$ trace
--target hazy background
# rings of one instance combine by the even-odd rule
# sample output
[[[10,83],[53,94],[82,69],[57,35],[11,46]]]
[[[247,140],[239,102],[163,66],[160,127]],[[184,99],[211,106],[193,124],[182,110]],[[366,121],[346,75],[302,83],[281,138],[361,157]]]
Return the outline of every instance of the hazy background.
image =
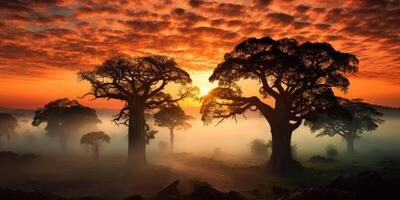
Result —
[[[249,143],[255,139],[262,139],[267,141],[271,138],[269,126],[264,118],[254,112],[247,114],[247,119],[240,117],[236,120],[227,120],[216,126],[217,121],[213,124],[206,126],[200,119],[199,108],[189,108],[185,111],[196,118],[190,122],[194,126],[188,130],[176,130],[175,152],[183,152],[202,156],[213,157],[216,152],[220,155],[221,159],[229,160],[235,162],[240,162],[245,157],[250,155]],[[39,127],[32,127],[31,123],[33,111],[28,111],[15,111],[19,121],[19,126],[17,130],[17,134],[9,140],[3,139],[0,148],[21,153],[32,153],[44,155],[57,155],[61,154],[61,150],[59,142],[56,138],[46,136],[44,124]],[[375,131],[365,133],[362,138],[356,141],[355,146],[356,150],[360,153],[374,154],[379,153],[393,153],[400,152],[400,111],[396,110],[386,110],[384,117],[385,122]],[[339,150],[339,152],[345,152],[346,144],[344,140],[339,136],[329,137],[315,137],[316,133],[311,133],[308,127],[300,126],[293,134],[292,142],[296,147],[298,160],[305,159],[316,153],[324,154],[325,148],[328,144],[334,144]],[[99,124],[99,129],[104,131],[111,136],[111,143],[104,145],[101,151],[101,155],[106,155],[125,156],[127,152],[127,127],[123,125],[118,126],[112,121],[112,114],[117,113],[117,110],[112,110],[101,109],[97,111],[99,116],[103,123]],[[158,144],[162,141],[169,143],[169,133],[167,128],[152,127],[159,131],[155,139],[151,140],[147,148],[148,155],[149,159],[154,161],[166,153]],[[90,157],[91,153],[86,147],[79,145],[79,138],[75,138],[69,145],[68,155],[86,155]],[[149,121],[149,125],[153,125],[153,121]]]

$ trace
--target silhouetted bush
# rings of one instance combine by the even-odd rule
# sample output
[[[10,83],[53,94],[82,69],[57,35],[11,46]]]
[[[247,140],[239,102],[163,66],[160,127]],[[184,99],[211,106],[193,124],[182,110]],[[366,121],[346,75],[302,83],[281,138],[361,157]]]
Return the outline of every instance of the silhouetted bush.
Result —
[[[338,155],[339,154],[337,148],[333,145],[328,145],[326,148],[326,156],[330,158],[336,158]]]

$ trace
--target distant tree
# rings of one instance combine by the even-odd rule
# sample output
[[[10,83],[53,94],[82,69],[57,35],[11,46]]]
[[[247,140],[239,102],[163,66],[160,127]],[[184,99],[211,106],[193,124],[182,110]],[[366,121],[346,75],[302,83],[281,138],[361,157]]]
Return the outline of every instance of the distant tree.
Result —
[[[158,146],[161,152],[166,152],[168,149],[169,144],[165,141],[159,141],[159,142]]]
[[[328,145],[325,150],[326,150],[326,153],[327,157],[331,158],[335,158],[337,157],[339,153],[337,149],[334,145]]]
[[[32,123],[33,126],[38,126],[43,123],[47,123],[46,129],[48,136],[54,136],[60,139],[61,145],[63,149],[65,149],[68,141],[72,136],[80,135],[89,130],[97,129],[97,124],[102,122],[97,115],[96,111],[94,109],[81,105],[78,101],[74,100],[69,100],[67,97],[62,99],[58,99],[50,102],[43,107],[36,110]]]
[[[99,156],[99,150],[102,144],[105,143],[110,143],[111,138],[106,134],[102,131],[93,131],[95,132],[90,132],[82,136],[81,141],[80,139],[80,144],[85,145],[91,148],[92,148],[93,152],[94,159],[97,160],[98,160]]]
[[[272,152],[271,157],[267,165],[271,170],[284,173],[291,170],[301,168],[301,164],[292,158],[291,149],[291,140],[292,132],[298,128],[305,119],[317,113],[324,112],[337,106],[337,99],[332,89],[336,88],[345,91],[349,85],[349,81],[344,74],[358,71],[358,60],[354,55],[337,51],[329,43],[313,43],[309,42],[299,43],[294,39],[286,39],[274,40],[268,37],[258,39],[254,38],[247,39],[236,46],[233,51],[225,54],[224,61],[217,66],[210,77],[209,81],[218,81],[218,87],[202,98],[202,105],[201,109],[202,119],[207,124],[215,118],[222,120],[235,117],[248,111],[259,111],[265,118],[271,127],[272,141]],[[259,86],[259,95],[244,97],[239,85],[240,80],[252,79],[259,83],[253,86]],[[261,99],[262,98],[272,97],[275,106]]]
[[[15,134],[15,129],[17,128],[18,124],[18,123],[17,119],[10,114],[6,113],[0,113],[0,140],[2,137],[6,137],[8,140],[12,134]]]
[[[170,135],[170,150],[172,153],[174,146],[174,130],[176,129],[180,130],[181,129],[186,130],[192,127],[191,126],[191,125],[188,121],[193,118],[192,117],[188,115],[186,115],[184,111],[179,105],[173,104],[169,104],[169,105],[162,107],[159,111],[154,114],[155,124],[160,127],[165,127],[169,129]]]
[[[380,117],[384,115],[379,112],[374,108],[360,100],[353,100],[341,99],[341,105],[352,117],[347,117],[344,115],[332,115],[320,114],[308,119],[305,123],[305,125],[309,126],[312,132],[321,131],[316,135],[317,137],[324,136],[331,136],[339,135],[345,139],[347,143],[347,152],[351,154],[355,152],[354,147],[354,140],[360,138],[361,138],[362,134],[366,132],[376,130],[380,124],[385,121]]]
[[[94,69],[89,71],[83,71],[79,73],[80,78],[89,82],[92,86],[92,90],[84,96],[90,95],[95,98],[116,99],[125,102],[125,105],[113,121],[125,124],[129,127],[128,134],[128,159],[130,163],[135,165],[140,166],[146,163],[145,145],[146,147],[145,111],[158,108],[166,103],[175,103],[193,95],[195,90],[190,86],[191,82],[189,74],[185,71],[179,68],[173,59],[165,56],[155,55],[140,57],[133,57],[122,55],[108,59]],[[175,84],[181,86],[176,98],[171,95],[165,92],[166,86]]]
[[[262,157],[264,158],[268,156],[272,147],[272,140],[268,140],[270,141],[268,143],[263,140],[259,139],[254,139],[250,144],[250,149],[252,154],[257,157]]]

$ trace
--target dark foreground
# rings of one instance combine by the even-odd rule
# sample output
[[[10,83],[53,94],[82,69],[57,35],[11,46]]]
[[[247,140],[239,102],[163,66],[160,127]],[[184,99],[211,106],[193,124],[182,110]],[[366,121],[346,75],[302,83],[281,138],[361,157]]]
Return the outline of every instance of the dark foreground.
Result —
[[[59,159],[29,155],[24,156],[2,152],[0,157],[0,199],[31,199],[56,200],[75,199],[119,199],[202,200],[283,199],[317,199],[321,200],[328,199],[359,199],[363,200],[376,199],[396,199],[396,192],[400,185],[400,165],[398,161],[385,159],[376,161],[367,161],[376,159],[365,159],[359,158],[357,162],[353,161],[341,161],[325,163],[305,163],[306,168],[302,173],[285,176],[277,176],[267,173],[263,166],[234,165],[212,159],[202,158],[181,154],[155,164],[140,172],[127,169],[121,158],[109,158],[96,162],[80,158],[69,158]]]

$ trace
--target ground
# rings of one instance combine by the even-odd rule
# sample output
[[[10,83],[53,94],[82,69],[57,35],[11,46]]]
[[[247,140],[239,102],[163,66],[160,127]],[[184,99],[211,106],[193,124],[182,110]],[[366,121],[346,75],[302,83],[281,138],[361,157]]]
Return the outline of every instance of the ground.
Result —
[[[305,169],[303,173],[284,176],[275,176],[266,172],[264,165],[243,164],[231,163],[208,158],[195,156],[188,154],[175,154],[174,156],[149,165],[147,169],[139,171],[127,168],[124,159],[120,157],[110,157],[104,158],[98,162],[94,162],[89,159],[80,157],[57,158],[51,157],[41,157],[28,161],[11,162],[7,164],[3,162],[0,166],[0,186],[6,188],[43,191],[69,197],[86,196],[94,196],[112,199],[122,199],[135,194],[139,194],[150,197],[175,180],[181,180],[179,187],[183,193],[190,190],[190,182],[195,180],[208,182],[216,188],[223,191],[235,190],[243,194],[249,199],[274,199],[281,193],[305,186],[326,186],[337,176],[357,173],[361,171],[370,170],[378,171],[383,175],[400,176],[398,166],[386,161],[391,159],[383,156],[362,156],[343,158],[336,162],[315,164],[316,163],[303,162]]]

